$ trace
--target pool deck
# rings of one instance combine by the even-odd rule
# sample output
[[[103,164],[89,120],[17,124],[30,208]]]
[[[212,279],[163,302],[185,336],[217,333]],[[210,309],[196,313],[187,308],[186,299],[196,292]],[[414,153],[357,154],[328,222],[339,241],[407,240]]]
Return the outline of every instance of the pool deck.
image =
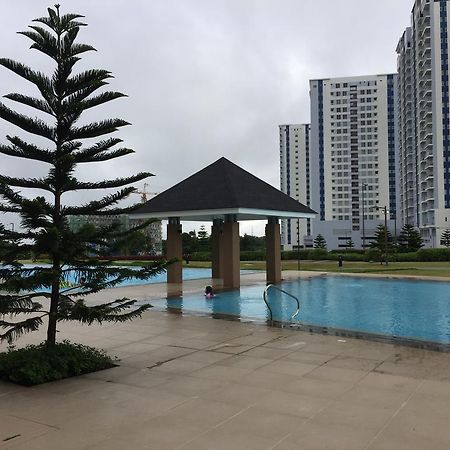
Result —
[[[60,338],[104,348],[121,359],[119,367],[79,377],[30,388],[0,382],[0,449],[71,449],[228,450],[232,449],[283,450],[305,449],[310,450],[447,450],[450,446],[450,354],[433,352],[386,344],[267,327],[262,325],[147,311],[141,320],[123,324],[86,327],[73,323],[59,325]],[[107,290],[97,296],[96,301],[111,298],[111,294],[147,298],[164,294],[165,285]],[[40,342],[44,335],[43,329],[22,339],[21,344]],[[192,291],[203,288],[205,281],[185,282],[185,290]],[[244,283],[262,282],[256,274],[244,277]]]

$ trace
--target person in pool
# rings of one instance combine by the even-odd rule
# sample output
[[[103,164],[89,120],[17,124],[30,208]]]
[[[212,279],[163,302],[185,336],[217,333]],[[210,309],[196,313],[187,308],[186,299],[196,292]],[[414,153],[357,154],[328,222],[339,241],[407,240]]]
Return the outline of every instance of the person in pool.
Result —
[[[209,285],[205,287],[205,291],[204,295],[209,299],[213,297],[214,295],[212,286]]]

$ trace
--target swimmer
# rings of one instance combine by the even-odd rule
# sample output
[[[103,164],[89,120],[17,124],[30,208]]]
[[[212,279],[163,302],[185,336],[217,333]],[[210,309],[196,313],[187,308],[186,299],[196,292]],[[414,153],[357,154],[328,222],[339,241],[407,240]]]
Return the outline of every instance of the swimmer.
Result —
[[[209,299],[211,299],[214,295],[212,287],[213,286],[207,286],[205,287],[205,291],[204,295]]]

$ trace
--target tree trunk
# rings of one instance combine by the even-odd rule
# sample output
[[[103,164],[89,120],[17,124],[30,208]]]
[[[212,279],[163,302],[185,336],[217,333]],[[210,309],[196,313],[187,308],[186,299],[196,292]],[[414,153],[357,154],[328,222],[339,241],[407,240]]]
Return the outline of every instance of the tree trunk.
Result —
[[[47,332],[47,340],[46,342],[47,346],[52,346],[56,344],[56,334],[58,302],[59,302],[59,279],[58,282],[54,282],[52,286],[51,301],[49,315],[49,320]]]

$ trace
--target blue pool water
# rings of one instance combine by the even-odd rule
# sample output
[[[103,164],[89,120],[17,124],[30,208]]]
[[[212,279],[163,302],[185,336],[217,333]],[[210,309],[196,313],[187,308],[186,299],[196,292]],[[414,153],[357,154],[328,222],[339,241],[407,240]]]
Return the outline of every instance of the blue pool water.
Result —
[[[281,283],[281,288],[299,297],[301,305],[301,309],[296,321],[301,324],[307,324],[319,326],[443,343],[450,343],[450,284],[441,282],[379,279],[328,276]],[[180,299],[171,299],[152,302],[156,308],[176,308],[191,312],[232,315],[244,319],[269,320],[269,313],[262,299],[263,285],[242,287],[240,291],[235,291],[220,293],[211,300],[206,300],[202,294],[189,294]],[[283,294],[273,290],[269,294],[269,303],[273,311],[273,319],[282,322],[290,322],[290,318],[296,309],[295,301]]]
[[[183,267],[183,280],[187,280],[206,279],[212,277],[212,269],[208,268],[189,268]],[[130,280],[126,280],[119,285],[121,286],[132,286],[167,282],[167,273],[163,272],[145,281],[136,279]],[[75,284],[78,282],[74,274],[68,274],[66,282]],[[26,268],[43,267],[51,267],[44,264],[35,265],[25,264],[24,267]],[[241,274],[246,274],[253,273],[256,271],[248,270],[241,270]],[[136,270],[138,269],[136,266]]]

